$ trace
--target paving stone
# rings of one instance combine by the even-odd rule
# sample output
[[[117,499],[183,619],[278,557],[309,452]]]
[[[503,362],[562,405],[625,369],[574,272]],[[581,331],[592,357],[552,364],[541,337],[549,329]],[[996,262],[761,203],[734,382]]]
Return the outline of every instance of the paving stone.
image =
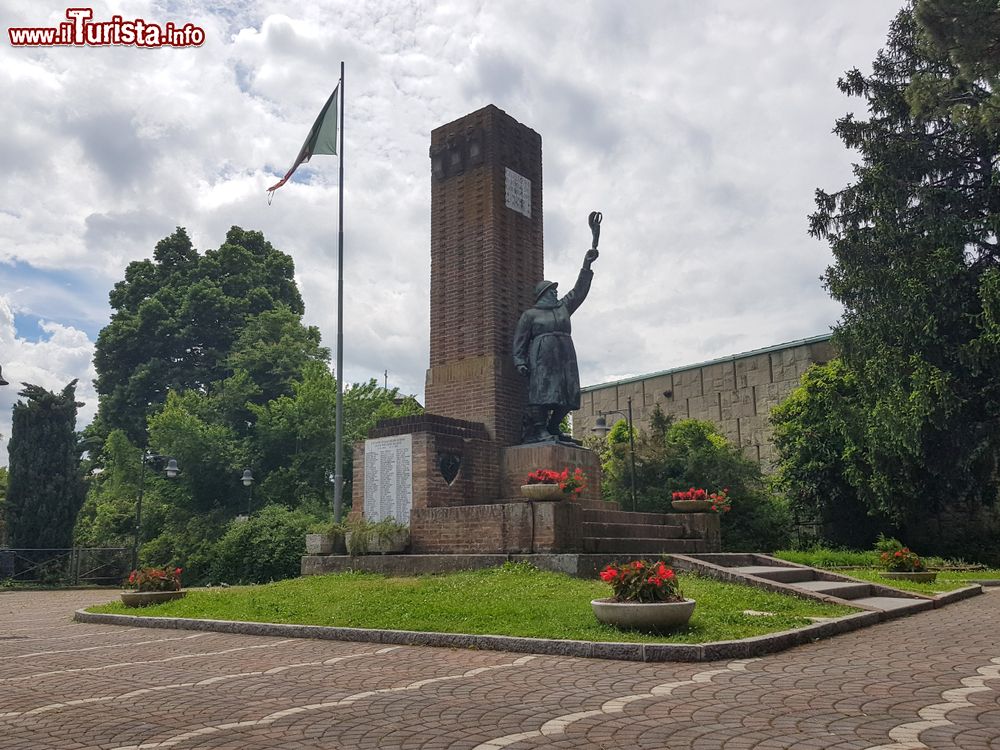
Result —
[[[453,648],[124,627],[69,622],[68,613],[111,596],[100,591],[0,593],[0,750],[106,750],[137,745],[222,750],[369,748],[412,750],[651,748],[658,750],[868,750],[911,732],[913,746],[942,750],[1000,750],[1000,635],[993,624],[1000,618],[1000,591],[758,658],[739,659],[740,649],[728,645],[723,659],[711,662],[651,662],[577,658],[571,648],[548,655],[525,654],[511,641],[512,652],[470,649],[458,638]],[[948,707],[939,725],[927,726],[927,717],[944,704]],[[642,658],[642,650],[625,643],[615,655]]]

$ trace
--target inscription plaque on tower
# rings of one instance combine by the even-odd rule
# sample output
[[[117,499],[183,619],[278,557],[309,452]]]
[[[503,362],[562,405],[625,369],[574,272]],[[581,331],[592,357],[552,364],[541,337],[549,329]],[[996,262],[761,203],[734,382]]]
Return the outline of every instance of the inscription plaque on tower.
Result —
[[[401,524],[409,524],[412,505],[412,434],[365,440],[364,459],[365,480],[364,513],[367,520],[376,521],[390,518]]]
[[[531,181],[508,167],[505,170],[505,205],[531,219]]]

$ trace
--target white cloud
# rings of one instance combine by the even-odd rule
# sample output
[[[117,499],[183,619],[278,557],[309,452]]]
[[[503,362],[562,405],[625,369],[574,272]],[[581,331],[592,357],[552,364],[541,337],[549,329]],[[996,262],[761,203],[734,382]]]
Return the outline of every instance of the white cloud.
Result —
[[[17,335],[14,324],[14,312],[9,299],[0,294],[0,350],[3,354],[1,362],[4,377],[11,385],[0,388],[0,465],[7,465],[7,444],[10,438],[12,409],[23,383],[31,383],[56,392],[61,391],[72,379],[79,379],[76,390],[77,400],[85,405],[78,410],[78,428],[89,423],[96,413],[97,397],[91,382],[96,375],[91,361],[93,356],[93,343],[84,332],[55,322],[42,321],[38,324],[44,333],[40,341],[29,341]]]
[[[573,320],[584,383],[647,372],[825,332],[839,314],[817,280],[830,259],[826,247],[805,235],[815,187],[837,188],[850,180],[850,157],[830,131],[837,117],[858,106],[835,90],[835,79],[851,66],[867,68],[903,0],[856,0],[834,3],[649,0],[626,3],[429,2],[324,0],[308,3],[187,0],[105,1],[93,3],[95,20],[123,17],[193,23],[206,29],[206,43],[198,49],[72,48],[0,48],[0,92],[9,115],[0,145],[0,293],[24,311],[66,328],[37,345],[54,351],[75,328],[93,333],[108,317],[107,293],[128,262],[150,255],[157,239],[184,225],[200,250],[219,246],[230,224],[258,229],[295,260],[310,323],[320,326],[326,345],[335,345],[337,159],[317,156],[266,206],[263,189],[286,171],[346,60],[345,375],[351,382],[390,373],[390,384],[421,395],[428,353],[430,130],[492,102],[543,135],[546,276],[571,284],[589,239],[586,216],[594,208],[605,212],[601,257],[590,297]],[[64,18],[65,5],[16,0],[0,7],[2,27],[55,24]],[[60,370],[49,367],[53,385],[90,374],[71,353]],[[8,268],[36,270],[29,285]],[[12,355],[0,348],[5,373]],[[67,274],[87,282],[65,286]],[[84,348],[66,340],[67,353]]]

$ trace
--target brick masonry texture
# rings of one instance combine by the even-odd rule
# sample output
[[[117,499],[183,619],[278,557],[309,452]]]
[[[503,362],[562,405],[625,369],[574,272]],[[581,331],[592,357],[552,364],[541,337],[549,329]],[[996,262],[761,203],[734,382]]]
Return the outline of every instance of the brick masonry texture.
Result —
[[[626,411],[628,396],[632,397],[633,418],[640,429],[648,429],[650,417],[657,406],[666,414],[678,419],[693,418],[713,422],[728,439],[765,469],[772,467],[776,459],[769,420],[770,410],[785,399],[799,384],[802,375],[813,363],[825,363],[837,355],[827,335],[700,364],[623,381],[585,387],[580,408],[572,414],[574,434],[578,438],[590,434],[599,412],[613,409]]]
[[[444,506],[456,506],[474,502],[487,502],[496,500],[499,493],[499,457],[497,445],[489,436],[482,424],[430,414],[381,421],[370,433],[371,439],[406,434],[413,434],[412,459],[412,500],[414,509]],[[362,514],[364,502],[364,441],[354,445],[354,482],[352,496],[352,506],[354,514]],[[443,454],[462,456],[458,473],[449,485],[440,471],[440,461]]]
[[[425,393],[427,412],[482,422],[502,446],[519,443],[526,384],[514,369],[511,357],[514,329],[521,313],[532,305],[531,289],[543,276],[543,241],[541,136],[492,105],[433,130],[430,151],[432,163],[431,224],[430,362]],[[506,167],[513,170],[531,182],[531,218],[505,205]]]
[[[351,748],[355,750],[487,750],[654,748],[658,750],[870,750],[881,747],[941,750],[996,750],[1000,733],[1000,635],[994,625],[1000,617],[1000,591],[749,661],[729,658],[709,663],[649,663],[578,658],[559,654],[536,656],[466,648],[457,637],[452,649],[72,623],[72,610],[114,597],[106,591],[0,593],[0,750],[94,750],[167,742],[186,733],[200,733],[164,747],[243,750]],[[621,656],[636,653],[636,644],[620,644]]]
[[[411,551],[418,554],[448,553],[467,554],[496,553],[526,553],[573,552],[581,547],[582,512],[579,504],[565,501],[543,502],[517,502],[512,502],[457,508],[413,509],[410,525],[412,545]]]

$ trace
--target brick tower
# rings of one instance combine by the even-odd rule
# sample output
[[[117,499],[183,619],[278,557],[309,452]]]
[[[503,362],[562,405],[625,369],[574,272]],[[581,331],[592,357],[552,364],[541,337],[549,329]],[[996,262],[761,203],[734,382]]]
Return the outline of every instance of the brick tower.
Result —
[[[430,154],[432,163],[430,358],[425,395],[427,412],[484,424],[490,436],[501,446],[519,443],[526,385],[512,365],[512,337],[520,314],[533,304],[531,289],[543,276],[542,168],[540,134],[521,124],[492,104],[432,131]]]

